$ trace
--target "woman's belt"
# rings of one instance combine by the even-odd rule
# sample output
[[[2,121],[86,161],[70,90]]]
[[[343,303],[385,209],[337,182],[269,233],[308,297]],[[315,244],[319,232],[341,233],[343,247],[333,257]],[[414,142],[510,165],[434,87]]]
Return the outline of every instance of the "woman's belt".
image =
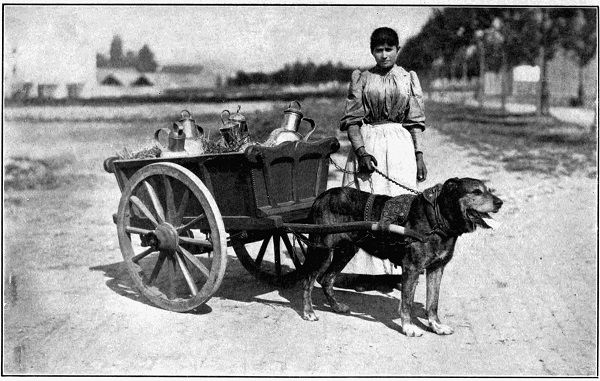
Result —
[[[402,122],[393,121],[387,120],[384,120],[380,121],[368,123],[367,124],[373,125],[390,124],[390,123],[397,124],[402,124]]]

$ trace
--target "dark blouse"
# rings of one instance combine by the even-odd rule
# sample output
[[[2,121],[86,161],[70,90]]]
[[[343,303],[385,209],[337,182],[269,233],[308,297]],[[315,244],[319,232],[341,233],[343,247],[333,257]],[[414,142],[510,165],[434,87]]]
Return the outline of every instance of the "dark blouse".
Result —
[[[347,130],[349,126],[355,124],[362,125],[362,123],[375,124],[382,122],[391,122],[402,123],[405,128],[410,129],[414,128],[425,129],[425,116],[423,111],[422,90],[417,76],[414,71],[408,72],[402,67],[395,65],[388,72],[383,73],[376,67],[361,73],[358,69],[353,72],[346,103],[345,113],[340,122],[341,131]],[[411,84],[420,110],[413,110],[409,114],[409,97],[411,89]]]

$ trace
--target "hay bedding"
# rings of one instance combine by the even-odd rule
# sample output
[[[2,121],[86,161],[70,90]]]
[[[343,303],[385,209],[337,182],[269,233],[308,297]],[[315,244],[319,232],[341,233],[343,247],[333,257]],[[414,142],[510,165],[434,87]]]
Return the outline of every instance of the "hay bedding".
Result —
[[[253,141],[248,134],[244,137],[235,140],[229,144],[226,143],[223,138],[214,141],[209,138],[202,136],[195,141],[199,143],[202,154],[217,154],[233,152],[242,152],[249,146],[255,144],[260,144]],[[125,159],[135,159],[156,158],[160,157],[165,149],[157,144],[140,148],[130,148],[124,147],[122,151],[117,152],[117,157],[122,160]]]

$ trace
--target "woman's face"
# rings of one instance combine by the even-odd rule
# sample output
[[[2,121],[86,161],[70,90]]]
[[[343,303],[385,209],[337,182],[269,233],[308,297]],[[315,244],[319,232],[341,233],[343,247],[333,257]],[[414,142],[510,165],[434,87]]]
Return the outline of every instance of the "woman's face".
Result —
[[[394,46],[391,46],[387,44],[381,44],[383,45],[378,45],[372,50],[372,54],[376,61],[377,66],[381,68],[387,69],[392,67],[395,63],[398,55],[398,47]]]

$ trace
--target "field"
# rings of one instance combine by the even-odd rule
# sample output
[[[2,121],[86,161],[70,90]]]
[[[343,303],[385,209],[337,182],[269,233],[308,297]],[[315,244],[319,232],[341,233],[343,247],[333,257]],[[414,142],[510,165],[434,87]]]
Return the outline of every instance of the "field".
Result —
[[[236,103],[222,105],[192,104],[129,105],[120,107],[55,107],[9,108],[4,110],[4,305],[2,362],[4,374],[151,375],[318,375],[327,376],[488,375],[597,376],[597,238],[597,142],[584,127],[546,119],[516,123],[500,118],[481,122],[477,111],[460,106],[428,103],[428,124],[423,145],[430,176],[421,189],[457,175],[486,179],[506,203],[496,218],[503,224],[495,231],[479,231],[459,239],[457,253],[447,269],[442,286],[440,317],[456,329],[453,336],[440,337],[428,332],[421,338],[407,338],[399,332],[397,309],[400,292],[338,290],[340,296],[354,311],[349,317],[331,313],[318,289],[314,295],[319,322],[304,322],[300,317],[301,288],[277,289],[255,281],[230,252],[225,280],[213,298],[196,312],[180,314],[154,308],[133,289],[123,264],[112,216],[116,211],[120,193],[114,177],[102,169],[103,160],[126,147],[136,149],[153,145],[152,132],[177,120],[180,109],[189,108],[197,122],[215,135],[221,109],[237,110]],[[342,165],[348,149],[347,139],[336,130],[343,108],[342,99],[308,99],[302,102],[304,113],[318,123],[317,137],[337,135],[343,147],[333,158]],[[251,102],[240,104],[256,141],[263,141],[270,130],[278,126],[287,103]],[[425,301],[424,281],[418,286],[416,299],[420,312]],[[338,185],[342,176],[331,167],[330,187]]]

